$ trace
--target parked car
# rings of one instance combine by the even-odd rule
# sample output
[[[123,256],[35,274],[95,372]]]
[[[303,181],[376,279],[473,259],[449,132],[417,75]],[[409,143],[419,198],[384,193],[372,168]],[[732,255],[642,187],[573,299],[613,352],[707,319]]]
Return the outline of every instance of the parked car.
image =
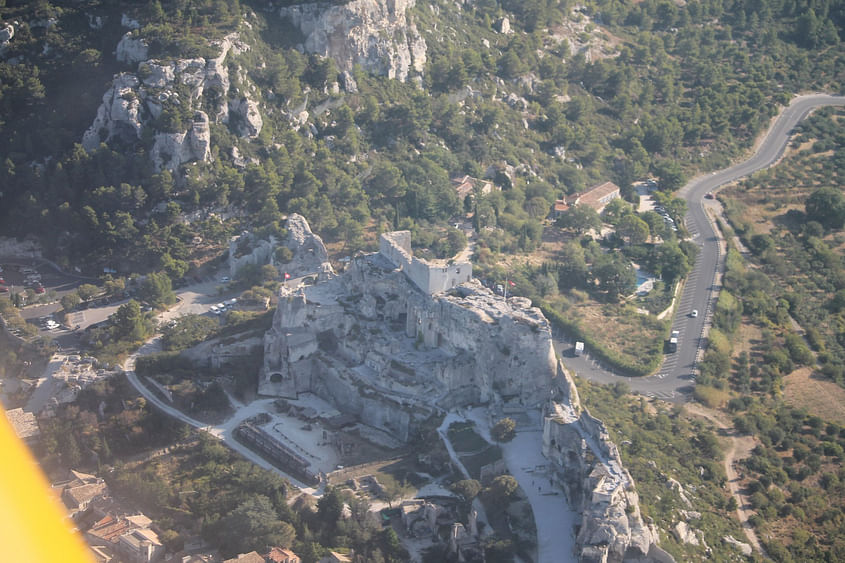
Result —
[[[0,293],[7,293],[9,292],[9,288],[7,287],[0,287]]]
[[[713,193],[712,192],[708,192],[707,194],[706,192],[705,198],[710,199],[714,199],[715,197]]]
[[[220,282],[223,283],[228,283],[231,281],[229,277],[227,276],[225,276],[221,278]]]
[[[34,290],[36,294],[44,294],[46,291],[44,287],[39,285]]]

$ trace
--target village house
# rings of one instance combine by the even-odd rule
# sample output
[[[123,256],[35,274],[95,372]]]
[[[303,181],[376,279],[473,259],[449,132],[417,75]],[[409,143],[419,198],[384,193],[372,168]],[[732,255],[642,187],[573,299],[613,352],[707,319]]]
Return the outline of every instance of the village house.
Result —
[[[266,556],[266,561],[269,563],[301,563],[301,559],[291,550],[278,547],[273,547]]]
[[[114,561],[121,561],[129,563],[150,563],[162,560],[165,555],[166,549],[156,533],[150,527],[152,521],[143,514],[136,514],[129,516],[118,515],[110,511],[103,516],[96,515],[98,519],[84,532],[84,538],[93,552],[96,561],[103,563]],[[103,500],[102,496],[90,506],[95,514],[100,512],[97,503]],[[114,503],[105,502],[101,504],[114,508]]]
[[[489,194],[495,187],[493,183],[488,180],[481,180],[464,174],[464,176],[451,179],[452,184],[461,202],[468,196],[474,194],[477,187],[479,189],[481,194]]]
[[[620,197],[620,188],[612,182],[608,181],[590,188],[581,194],[574,203],[581,205],[587,205],[595,209],[597,213],[601,213],[609,202]]]
[[[239,554],[233,558],[224,560],[224,563],[265,563],[265,559],[255,551],[248,552],[250,553]]]
[[[352,559],[351,557],[334,551],[330,551],[328,555],[325,556],[320,559],[319,563],[351,563]]]
[[[92,501],[109,495],[108,485],[102,479],[95,476],[71,470],[67,480],[53,484],[52,487],[59,490],[61,498],[68,510],[70,518],[74,518],[79,514],[87,510]]]
[[[571,207],[575,205],[585,205],[594,209],[600,215],[608,203],[614,199],[621,197],[620,188],[612,182],[608,181],[594,186],[583,192],[576,194],[570,195],[556,201],[550,214],[551,219],[556,220],[562,215]]]
[[[33,413],[25,411],[21,408],[6,410],[6,416],[15,433],[21,441],[32,447],[37,442],[40,432],[36,418]]]

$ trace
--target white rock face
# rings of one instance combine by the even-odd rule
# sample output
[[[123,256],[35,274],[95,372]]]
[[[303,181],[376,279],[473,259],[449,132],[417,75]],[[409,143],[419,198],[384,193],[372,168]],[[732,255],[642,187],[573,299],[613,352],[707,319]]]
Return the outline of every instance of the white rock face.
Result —
[[[426,45],[413,22],[408,18],[408,12],[416,0],[353,0],[344,4],[313,3],[281,8],[280,14],[289,19],[305,36],[304,51],[333,58],[341,71],[351,71],[356,63],[370,72],[405,81],[410,71],[422,72],[426,61]]]
[[[183,133],[156,133],[150,155],[157,170],[167,169],[174,170],[183,163],[193,161],[204,161],[208,159],[210,154],[210,137],[209,118],[203,111],[197,111],[187,132]]]
[[[155,143],[149,151],[157,169],[175,170],[184,163],[194,161],[206,161],[210,159],[210,122],[229,123],[230,105],[227,101],[230,87],[228,68],[224,61],[229,53],[239,53],[249,49],[234,32],[219,42],[220,55],[209,59],[146,60],[147,48],[143,40],[135,37],[129,32],[122,38],[118,48],[118,59],[131,63],[139,62],[137,73],[124,73],[116,76],[112,87],[106,92],[94,122],[84,134],[82,144],[87,151],[95,150],[100,143],[120,139],[133,142],[141,138],[142,131],[161,115],[167,106],[173,104],[186,105],[194,111],[194,118],[185,131],[175,132],[153,131],[152,136]],[[260,132],[263,122],[257,103],[243,95],[231,110],[238,116],[236,132],[241,136],[254,137]],[[180,84],[189,87],[189,100],[179,99],[176,88]],[[199,108],[211,108],[211,116]]]
[[[289,263],[279,265],[282,270],[294,278],[311,274],[325,272],[332,272],[326,248],[320,236],[312,232],[306,219],[301,215],[294,213],[287,218],[286,226],[288,237],[285,245],[293,252],[293,257]]]
[[[147,59],[148,55],[149,47],[146,40],[134,36],[132,32],[127,32],[121,39],[116,48],[116,57],[118,61],[130,64],[136,64]]]
[[[739,549],[743,555],[747,556],[751,556],[753,552],[753,549],[750,544],[742,542],[736,539],[729,535],[730,536],[725,536],[721,539],[726,543],[733,545]]]
[[[14,36],[14,27],[10,24],[8,24],[1,28],[0,29],[0,48],[6,47]]]
[[[143,127],[140,120],[141,102],[136,91],[139,85],[137,77],[132,74],[125,73],[115,76],[112,87],[103,95],[103,102],[92,125],[83,135],[82,145],[89,152],[95,150],[102,142],[118,137],[128,140],[135,140],[139,138]]]
[[[692,545],[699,545],[699,540],[694,530],[685,522],[682,521],[677,523],[673,531],[678,541]]]
[[[319,275],[328,281],[298,290],[283,289],[272,330],[266,334],[264,365],[259,384],[260,393],[290,397],[308,390],[333,403],[339,410],[357,415],[367,424],[389,432],[404,442],[435,409],[499,401],[520,408],[540,406],[548,395],[556,364],[548,322],[528,300],[515,298],[507,302],[472,279],[449,292],[430,295],[420,290],[403,271],[381,253],[355,257],[347,270],[339,276]],[[304,240],[296,254],[309,254],[310,231],[302,219],[288,225],[291,240]]]
[[[239,100],[230,100],[228,104],[229,110],[229,120],[231,124],[234,120],[233,126],[236,134],[242,137],[254,138],[258,136],[263,125],[263,121],[256,102],[247,98],[242,98]]]

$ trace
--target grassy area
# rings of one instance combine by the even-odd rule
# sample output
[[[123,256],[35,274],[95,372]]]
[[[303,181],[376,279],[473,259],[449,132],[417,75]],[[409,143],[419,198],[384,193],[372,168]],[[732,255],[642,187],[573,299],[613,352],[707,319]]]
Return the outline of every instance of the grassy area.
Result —
[[[805,367],[794,371],[784,379],[784,385],[783,396],[786,403],[794,407],[805,411],[813,415],[845,427],[845,389],[813,373],[811,369]]]
[[[474,423],[470,422],[457,422],[450,425],[448,429],[448,437],[453,447],[458,453],[475,452],[479,451],[491,445],[476,432]]]
[[[663,345],[667,332],[667,324],[653,316],[639,313],[631,304],[604,304],[588,300],[579,292],[573,291],[574,300],[560,296],[542,307],[544,314],[573,338],[584,341],[593,353],[615,369],[629,375],[640,376],[649,374],[657,368],[662,358]]]
[[[451,424],[448,430],[448,436],[461,461],[473,479],[480,479],[481,467],[502,459],[502,453],[499,446],[489,443],[475,431],[475,425],[471,422],[460,422]]]

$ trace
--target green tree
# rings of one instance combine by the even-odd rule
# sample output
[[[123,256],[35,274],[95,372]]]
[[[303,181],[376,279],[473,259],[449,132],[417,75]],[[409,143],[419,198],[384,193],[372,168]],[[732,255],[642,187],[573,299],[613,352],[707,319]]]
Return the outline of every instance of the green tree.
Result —
[[[650,234],[649,227],[647,223],[636,215],[632,213],[621,218],[618,223],[616,229],[616,234],[633,245],[641,244],[647,241]]]
[[[216,529],[223,555],[230,558],[239,553],[246,553],[253,550],[264,552],[271,546],[277,545],[284,546],[290,546],[293,542],[295,535],[293,527],[279,519],[268,497],[256,494],[241,503],[230,513],[222,519]]]
[[[514,420],[508,417],[506,417],[498,421],[491,429],[491,437],[498,442],[510,442],[515,436],[515,430],[516,424]]]
[[[147,275],[140,287],[138,295],[152,306],[156,308],[161,308],[175,302],[176,298],[172,290],[172,283],[170,277],[164,272],[154,272]]]
[[[630,203],[620,198],[616,198],[609,202],[603,211],[602,214],[607,222],[615,225],[625,216],[633,213],[633,208]]]
[[[89,301],[100,292],[100,288],[94,285],[90,284],[82,284],[77,288],[77,292],[79,296],[82,301]]]
[[[343,501],[337,488],[333,487],[329,487],[324,494],[319,500],[317,504],[317,512],[320,522],[325,526],[334,527],[340,518],[343,508]]]
[[[673,160],[664,160],[655,167],[655,172],[659,180],[659,186],[661,191],[669,192],[673,192],[683,186],[685,179],[683,172],[679,164]]]
[[[597,212],[592,207],[585,205],[574,205],[556,220],[556,225],[562,228],[574,231],[579,235],[590,231],[598,231],[601,227],[601,220]]]
[[[519,486],[517,481],[512,475],[500,475],[493,479],[490,485],[484,491],[484,495],[493,506],[501,510],[505,508],[509,503],[513,495]]]
[[[77,293],[69,293],[62,296],[60,301],[64,311],[69,312],[73,310],[76,306],[80,304],[81,299]]]
[[[808,198],[805,204],[805,209],[808,221],[816,221],[828,229],[841,229],[845,223],[845,198],[839,188],[827,186],[819,189],[812,193]]]
[[[469,505],[478,495],[482,491],[482,486],[480,482],[474,479],[465,479],[457,482],[451,486],[451,490],[462,497]]]
[[[114,325],[115,335],[118,339],[136,342],[144,339],[148,335],[148,330],[143,318],[138,302],[133,299],[122,305],[118,308],[114,316]]]
[[[592,270],[593,276],[598,282],[599,288],[606,292],[609,300],[616,300],[621,295],[626,295],[632,292],[636,285],[636,275],[630,262],[622,254],[610,253],[600,254],[594,263]]]

